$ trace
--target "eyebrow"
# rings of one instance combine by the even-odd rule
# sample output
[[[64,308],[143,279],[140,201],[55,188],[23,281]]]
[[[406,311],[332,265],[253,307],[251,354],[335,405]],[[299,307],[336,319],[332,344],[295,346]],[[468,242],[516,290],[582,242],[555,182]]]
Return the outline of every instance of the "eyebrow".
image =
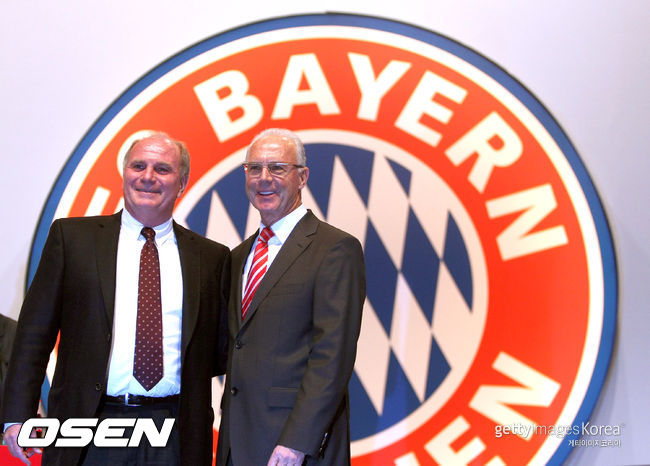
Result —
[[[164,167],[165,168],[174,169],[173,164],[163,161],[157,161],[153,163],[154,168]],[[131,166],[137,164],[148,164],[148,162],[142,159],[133,159],[129,161],[128,166]]]

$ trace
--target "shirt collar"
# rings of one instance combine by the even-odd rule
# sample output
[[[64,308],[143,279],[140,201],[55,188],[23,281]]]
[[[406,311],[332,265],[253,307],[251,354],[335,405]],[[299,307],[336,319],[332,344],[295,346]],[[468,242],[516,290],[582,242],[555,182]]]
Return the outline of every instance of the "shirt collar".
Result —
[[[131,236],[137,239],[143,239],[141,236],[141,231],[144,225],[132,216],[127,209],[123,209],[121,219],[121,228]],[[156,234],[155,239],[157,245],[161,245],[168,240],[175,238],[173,231],[173,222],[171,216],[167,221],[154,227],[153,228]]]
[[[277,221],[270,227],[274,234],[274,236],[269,241],[270,243],[283,244],[287,239],[297,224],[307,212],[307,210],[303,203],[298,207],[281,219]],[[260,231],[265,228],[265,224],[260,223]]]

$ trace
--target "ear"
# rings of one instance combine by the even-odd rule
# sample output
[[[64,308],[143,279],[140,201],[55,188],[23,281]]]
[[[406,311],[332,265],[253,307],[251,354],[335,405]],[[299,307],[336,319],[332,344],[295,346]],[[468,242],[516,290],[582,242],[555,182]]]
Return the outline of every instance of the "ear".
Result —
[[[177,198],[180,198],[183,194],[184,193],[187,186],[189,180],[189,176],[185,176],[180,178],[180,188],[177,194]]]
[[[302,189],[307,183],[307,182],[309,175],[309,168],[307,167],[303,167],[305,168],[300,169],[299,178],[300,176],[300,182],[299,189]]]

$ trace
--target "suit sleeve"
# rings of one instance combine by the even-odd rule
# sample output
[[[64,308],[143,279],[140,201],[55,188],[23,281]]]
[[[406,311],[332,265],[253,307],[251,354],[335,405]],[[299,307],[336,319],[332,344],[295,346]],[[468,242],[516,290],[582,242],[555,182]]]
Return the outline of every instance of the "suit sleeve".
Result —
[[[54,346],[60,326],[64,264],[64,244],[60,221],[55,221],[51,226],[36,273],[27,293],[20,313],[7,376],[3,401],[3,422],[23,422],[27,419],[36,415],[40,396],[40,389],[43,382],[50,354]]]
[[[306,453],[312,456],[316,455],[324,435],[328,430],[347,392],[347,386],[353,370],[356,354],[356,346],[360,330],[362,310],[365,298],[365,268],[361,245],[354,237],[346,236],[330,249],[319,267],[314,285],[313,306],[313,331],[312,344],[306,372],[302,380],[296,401],[277,443]]]
[[[218,324],[216,348],[217,354],[215,360],[215,371],[213,375],[220,375],[225,374],[227,365],[229,341],[228,320],[228,303],[230,291],[231,257],[230,251],[225,248],[226,252],[222,267],[220,281],[219,305],[218,314]]]

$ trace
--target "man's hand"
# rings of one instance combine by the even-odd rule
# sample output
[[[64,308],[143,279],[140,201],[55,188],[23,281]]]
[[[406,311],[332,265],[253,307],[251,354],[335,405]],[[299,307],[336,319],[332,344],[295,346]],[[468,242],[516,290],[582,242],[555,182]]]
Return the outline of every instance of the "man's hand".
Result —
[[[31,465],[29,458],[35,453],[41,453],[41,448],[32,448],[24,449],[19,446],[17,442],[17,437],[23,424],[16,424],[7,428],[4,434],[4,438],[5,442],[9,448],[10,453],[27,465]],[[30,437],[36,437],[36,435],[33,431]]]
[[[266,466],[301,466],[305,457],[305,453],[286,447],[279,445],[277,445],[273,451],[271,456]]]

